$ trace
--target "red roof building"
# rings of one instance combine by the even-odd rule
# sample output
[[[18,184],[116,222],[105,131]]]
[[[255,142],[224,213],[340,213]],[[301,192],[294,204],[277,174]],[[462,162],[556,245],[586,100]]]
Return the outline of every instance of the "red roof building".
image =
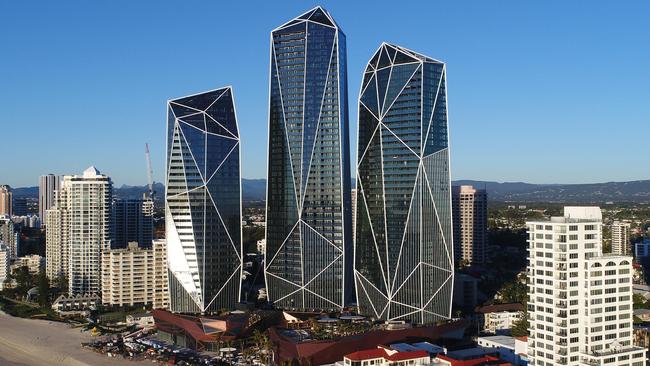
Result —
[[[376,366],[401,365],[399,364],[410,365],[428,365],[430,362],[429,354],[425,351],[416,351],[400,352],[380,346],[378,348],[359,351],[348,354],[344,356],[344,362],[346,365],[357,366],[372,364]],[[363,362],[368,361],[367,364]]]
[[[512,366],[512,364],[508,362],[500,360],[499,358],[491,356],[486,356],[477,358],[467,359],[457,359],[444,355],[439,355],[435,358],[439,365],[443,366],[490,366],[494,365],[505,366]]]

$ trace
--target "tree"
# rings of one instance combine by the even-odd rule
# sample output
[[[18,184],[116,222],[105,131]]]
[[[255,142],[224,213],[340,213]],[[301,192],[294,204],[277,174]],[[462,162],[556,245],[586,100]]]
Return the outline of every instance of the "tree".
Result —
[[[38,289],[38,301],[39,305],[44,306],[49,304],[50,283],[48,278],[43,268],[39,273],[36,280],[36,284]]]
[[[512,336],[519,337],[524,336],[528,336],[529,318],[528,313],[525,309],[524,311],[520,312],[520,319],[514,322],[511,330]]]
[[[16,282],[16,290],[17,294],[25,296],[29,290],[34,286],[33,276],[29,272],[28,266],[23,266],[18,268],[14,271],[13,276]]]
[[[528,290],[526,284],[517,279],[507,283],[498,291],[499,298],[501,303],[519,303],[526,304],[527,300],[527,294]]]

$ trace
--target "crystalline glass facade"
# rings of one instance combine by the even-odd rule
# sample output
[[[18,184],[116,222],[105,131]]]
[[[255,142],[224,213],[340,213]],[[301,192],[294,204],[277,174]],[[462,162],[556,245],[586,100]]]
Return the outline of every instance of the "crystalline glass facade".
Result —
[[[450,317],[453,280],[453,255],[449,159],[447,125],[445,64],[398,46],[383,44],[366,66],[359,101],[359,118],[356,211],[355,280],[359,310],[366,315],[385,320],[403,319],[422,324],[430,323]]]
[[[352,255],[350,203],[350,179],[345,36],[331,17],[323,8],[317,7],[272,31],[271,41],[268,186],[267,191],[267,233],[265,273],[269,300],[281,308],[312,309],[338,309],[353,300]]]
[[[168,120],[166,206],[166,233],[169,273],[170,306],[172,311],[187,313],[211,313],[223,309],[232,309],[239,300],[242,256],[241,223],[240,145],[232,89],[228,87],[173,100],[168,102]]]

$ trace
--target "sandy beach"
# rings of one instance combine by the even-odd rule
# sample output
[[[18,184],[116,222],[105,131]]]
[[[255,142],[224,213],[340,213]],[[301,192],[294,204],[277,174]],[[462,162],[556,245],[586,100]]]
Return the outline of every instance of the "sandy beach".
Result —
[[[46,366],[55,365],[88,366],[104,365],[111,366],[133,366],[153,363],[149,362],[138,362],[130,361],[119,358],[111,358],[80,347],[81,343],[90,341],[93,337],[87,332],[82,333],[77,329],[70,328],[67,324],[47,321],[16,318],[0,312],[0,366]]]

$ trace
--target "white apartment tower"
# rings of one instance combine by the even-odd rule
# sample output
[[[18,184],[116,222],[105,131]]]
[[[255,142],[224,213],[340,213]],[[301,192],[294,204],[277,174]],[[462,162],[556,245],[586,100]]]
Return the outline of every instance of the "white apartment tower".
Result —
[[[528,269],[529,291],[528,309],[530,320],[528,343],[529,364],[535,366],[575,365],[640,366],[645,365],[645,349],[633,347],[632,268],[632,257],[602,254],[602,216],[599,207],[564,207],[564,217],[554,217],[547,221],[537,221],[527,222],[529,239],[529,265]]]
[[[630,227],[630,223],[616,221],[611,224],[611,246],[613,254],[624,255],[631,255],[631,247],[629,235]]]
[[[47,215],[46,251],[47,253],[46,270],[52,280],[63,273],[68,279],[69,291],[70,295],[93,293],[99,294],[101,290],[101,252],[110,246],[110,231],[112,188],[112,183],[109,177],[100,173],[96,168],[91,166],[80,175],[67,175],[63,177],[60,189],[57,194],[55,209],[48,210]]]
[[[488,236],[487,193],[482,189],[475,189],[472,185],[452,186],[452,215],[453,221],[455,262],[459,265],[484,264],[486,259],[486,255]]]
[[[55,192],[60,189],[60,177],[52,174],[48,174],[46,175],[40,176],[39,183],[39,216],[43,225],[47,226],[46,221],[47,210],[51,209],[55,204]]]

